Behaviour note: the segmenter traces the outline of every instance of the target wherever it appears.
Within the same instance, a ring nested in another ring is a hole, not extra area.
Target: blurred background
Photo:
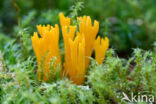
[[[65,15],[70,17],[73,12],[73,8],[77,5],[78,2],[81,2],[81,10],[78,11],[78,16],[88,15],[91,16],[92,20],[95,19],[100,22],[100,29],[98,34],[103,37],[108,36],[110,40],[110,47],[114,48],[120,57],[128,57],[132,51],[132,49],[138,47],[147,50],[153,50],[154,46],[153,44],[156,40],[156,0],[78,0],[80,1],[74,0],[1,0],[0,3],[0,50],[4,50],[7,43],[12,40],[16,38],[18,43],[18,34],[20,34],[20,30],[25,30],[29,36],[25,37],[30,37],[36,29],[36,25],[41,24],[49,24],[53,25],[60,22],[58,16],[59,12],[63,12]]]

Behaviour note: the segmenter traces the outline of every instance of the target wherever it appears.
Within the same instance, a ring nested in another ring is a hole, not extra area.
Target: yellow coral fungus
[[[77,35],[74,41],[71,39],[69,39],[69,43],[70,51],[69,49],[70,53],[70,57],[68,61],[65,62],[68,63],[69,66],[67,68],[69,69],[66,69],[66,71],[69,76],[69,78],[74,82],[72,83],[81,84],[84,82],[85,74],[85,41],[83,37],[85,37],[81,34],[77,33]]]
[[[78,33],[77,26],[71,26],[71,19],[67,17],[64,16],[63,13],[59,13],[61,27],[64,41],[65,56],[64,67],[64,73],[69,76],[73,83],[77,84],[81,84],[84,83],[86,70],[89,64],[89,57],[91,57],[94,47],[95,49],[95,57],[96,61],[100,64],[102,64],[106,51],[107,50],[109,45],[109,41],[108,38],[102,39],[101,40],[99,36],[96,40],[96,36],[98,32],[99,28],[99,23],[96,21],[94,21],[94,25],[92,25],[92,22],[90,17],[88,16],[78,17],[77,21],[80,21],[79,28],[80,31]],[[57,59],[55,62],[54,67],[54,71],[56,70],[57,64],[61,65],[61,61],[58,42],[59,40],[59,29],[58,25],[55,25],[55,27],[49,26],[51,25],[44,26],[38,25],[37,28],[39,32],[40,36],[40,38],[36,32],[35,32],[33,37],[32,38],[33,49],[34,49],[37,58],[38,66],[38,77],[40,81],[41,79],[41,72],[43,68],[43,80],[47,81],[49,77],[51,80],[50,71],[50,62],[53,57],[56,57]]]
[[[94,23],[93,27],[92,24],[92,22],[90,17],[88,16],[82,16],[84,17],[79,17],[78,20],[80,20],[80,26],[79,24],[80,33],[85,35],[85,53],[86,59],[85,61],[86,65],[85,63],[86,68],[88,67],[89,63],[89,57],[91,57],[94,45],[94,42],[99,29],[99,22],[95,20]]]
[[[65,69],[63,70],[67,71],[65,70],[69,68],[66,67],[70,67],[70,63],[68,62],[70,58],[70,52],[69,39],[72,39],[73,40],[75,34],[76,28],[76,26],[71,26],[70,25],[69,30],[68,32],[68,27],[67,26],[63,26],[62,28],[62,32],[64,40],[65,52],[65,61],[64,65]]]
[[[99,35],[98,37],[95,41],[94,45],[95,51],[95,60],[99,63],[97,64],[102,64],[103,60],[104,60],[105,54],[109,46],[109,41],[107,37],[105,39],[101,38],[103,39],[100,39]]]
[[[81,17],[78,17],[77,20],[80,21],[79,28],[81,34],[84,34],[85,38],[85,57],[86,55],[85,61],[86,65],[85,63],[86,68],[88,67],[89,63],[89,57],[91,57],[94,45],[94,42],[99,29],[99,22],[95,20],[94,23],[93,27],[92,24],[92,22],[90,16],[85,16]],[[63,26],[69,26],[70,24],[70,18],[66,17],[61,13],[59,14],[61,27],[63,28]]]
[[[69,28],[69,32],[68,33],[68,28],[69,27],[65,26],[63,27],[62,28],[63,35],[65,47],[65,59],[64,68],[65,72],[73,82],[74,83],[78,84],[82,84],[84,80],[85,72],[85,42],[84,35],[83,35],[79,33],[76,34],[75,40],[73,39],[75,34],[76,27],[74,26],[70,26]]]
[[[41,38],[39,38],[38,34],[35,32],[31,39],[32,39],[33,48],[37,58],[38,68],[38,78],[40,81],[43,73],[43,80],[48,81],[46,80],[51,79],[50,72],[50,64],[52,57],[56,57],[56,59],[54,63],[55,63],[54,66],[55,67],[54,70],[56,70],[57,64],[60,64],[61,62],[60,54],[59,49],[59,44],[58,46],[59,40],[59,29],[58,25],[55,25],[55,27],[50,27],[50,25],[47,26],[47,27],[39,25],[38,27],[37,25],[38,30],[40,34]]]

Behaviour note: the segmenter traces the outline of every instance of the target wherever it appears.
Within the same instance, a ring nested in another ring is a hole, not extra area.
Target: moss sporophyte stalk
[[[65,61],[61,63],[61,57],[59,47],[59,26],[56,24],[54,27],[49,25],[45,26],[46,25],[38,25],[37,27],[39,34],[39,36],[37,32],[34,32],[34,34],[31,38],[34,51],[37,58],[38,68],[38,81],[42,80],[47,81],[48,79],[52,79],[51,73],[50,73],[53,69],[54,73],[57,69],[58,64],[59,65],[61,70],[61,76],[66,75],[67,75],[72,82],[76,84],[81,84],[84,82],[86,70],[88,68],[89,64],[89,57],[91,57],[93,51],[95,48],[95,60],[96,60],[98,64],[102,64],[103,60],[104,60],[105,54],[109,46],[109,40],[107,37],[105,38],[96,37],[99,30],[99,22],[95,20],[93,25],[92,26],[92,21],[90,17],[88,16],[78,17],[76,21],[80,21],[78,26],[80,27],[75,26],[71,25],[71,19],[67,17],[64,16],[62,12],[59,15],[62,33],[64,42],[65,56]],[[54,68],[52,69],[50,67],[51,60],[54,56],[56,59],[54,62]],[[77,28],[79,28],[79,31],[77,31]]]

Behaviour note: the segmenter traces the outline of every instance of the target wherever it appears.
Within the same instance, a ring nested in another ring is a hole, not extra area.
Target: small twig
[[[18,26],[20,29],[20,9],[15,1],[16,0],[11,0],[14,7],[17,11],[17,16]]]
[[[73,25],[77,25],[78,24],[76,20],[77,18],[76,17],[78,16],[78,12],[82,10],[82,8],[84,8],[83,4],[85,3],[83,2],[77,1],[79,2],[74,3],[76,4],[74,5],[70,8],[71,10],[71,15],[70,13],[72,22]]]

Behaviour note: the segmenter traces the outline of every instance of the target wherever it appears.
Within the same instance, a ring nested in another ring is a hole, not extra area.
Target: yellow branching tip
[[[66,26],[64,25],[69,26],[70,26],[70,18],[66,17],[65,17],[63,13],[59,13],[60,22],[61,26]]]

